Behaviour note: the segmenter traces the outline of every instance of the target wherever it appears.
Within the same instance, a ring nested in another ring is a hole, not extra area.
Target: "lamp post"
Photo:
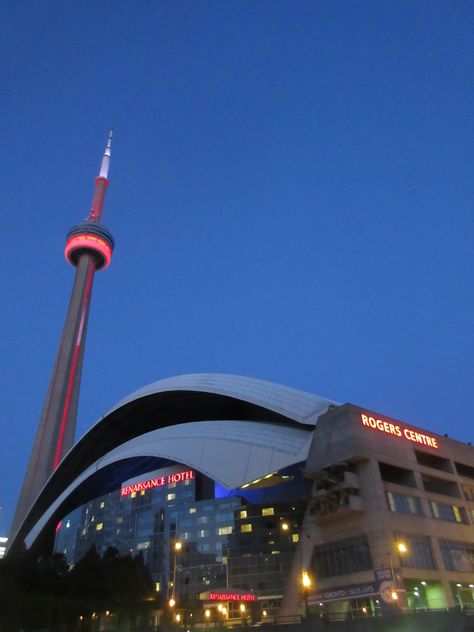
[[[174,542],[173,549],[173,571],[172,590],[171,599],[169,600],[169,604],[171,608],[175,606],[177,594],[176,587],[176,580],[177,558],[177,554],[181,551],[183,544],[178,540]]]
[[[390,574],[391,586],[390,597],[393,602],[398,602],[399,598],[397,588],[397,579],[395,573],[393,562],[392,547],[391,547],[382,563],[381,568],[385,568],[386,560],[388,559],[389,566],[390,570]],[[399,556],[402,556],[408,554],[408,548],[405,542],[399,540],[394,543],[394,547]]]
[[[311,579],[307,571],[308,570],[302,570],[301,581],[303,593],[304,603],[304,617],[306,618],[308,614],[308,591],[311,586]]]

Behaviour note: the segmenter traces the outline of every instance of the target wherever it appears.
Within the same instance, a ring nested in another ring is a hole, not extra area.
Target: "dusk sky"
[[[1,256],[1,349],[0,536],[8,531],[45,396],[75,273],[63,257],[66,231],[86,217],[109,128],[115,129],[104,221],[117,242],[111,267],[95,276],[78,418],[79,437],[123,396],[157,379],[185,373],[221,372],[258,377],[308,391],[343,403],[347,401],[464,442],[472,441],[474,400],[473,267],[474,167],[474,3],[470,0],[320,0],[101,0],[6,0],[0,4],[1,154],[0,186],[3,233]]]

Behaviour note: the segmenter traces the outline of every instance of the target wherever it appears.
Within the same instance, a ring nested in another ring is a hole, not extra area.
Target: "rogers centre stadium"
[[[435,609],[474,604],[474,470],[473,447],[350,404],[341,404],[291,388],[251,378],[217,374],[196,374],[164,379],[135,392],[117,404],[74,445],[46,483],[14,538],[37,551],[55,550],[64,554],[71,565],[93,547],[101,554],[111,545],[123,553],[142,554],[162,599],[174,599],[177,606],[219,608],[229,618],[240,617],[244,606],[255,621],[270,615],[292,615],[306,608],[313,612],[367,612],[400,607]],[[304,588],[299,578],[308,576]]]

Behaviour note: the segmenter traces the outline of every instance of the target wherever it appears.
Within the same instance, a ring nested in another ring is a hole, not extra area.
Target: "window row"
[[[433,501],[429,501],[430,513],[433,518],[444,521],[465,524],[469,524],[469,519],[465,508],[457,505],[450,505]],[[386,496],[389,509],[393,512],[416,515],[424,515],[420,499],[418,497],[399,494],[387,491]]]

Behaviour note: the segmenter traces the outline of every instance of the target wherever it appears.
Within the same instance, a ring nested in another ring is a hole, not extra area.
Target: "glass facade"
[[[407,514],[423,515],[420,501],[417,497],[387,492],[386,495],[389,511]]]
[[[416,568],[435,569],[436,567],[429,537],[400,534],[395,537],[406,545],[407,549],[406,553],[399,554],[400,566],[408,568]]]
[[[454,505],[449,505],[430,500],[430,509],[433,517],[439,520],[450,522],[453,522],[465,524],[469,524],[469,522],[465,508]]]
[[[440,540],[440,546],[443,560],[447,570],[474,573],[474,544],[445,540]]]
[[[323,578],[346,574],[354,573],[360,571],[367,570],[372,568],[372,563],[367,536],[361,536],[353,538],[336,541],[328,544],[319,545],[314,548],[312,563],[312,569],[315,576]]]
[[[260,597],[282,595],[298,539],[305,506],[303,498],[308,490],[309,481],[302,478],[300,467],[287,468],[283,477],[272,477],[272,481],[260,480],[255,486],[237,490],[225,490],[213,481],[182,466],[174,465],[122,484],[122,488],[94,500],[73,512],[62,521],[56,537],[55,550],[65,554],[69,563],[74,563],[93,547],[102,555],[109,546],[117,547],[120,554],[142,554],[154,581],[165,599],[173,596],[182,604],[190,603],[202,593],[219,589],[251,592]],[[175,546],[176,541],[181,544],[178,551]]]

